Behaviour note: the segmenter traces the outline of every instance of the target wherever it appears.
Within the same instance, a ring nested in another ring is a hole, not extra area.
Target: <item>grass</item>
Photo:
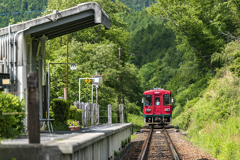
[[[134,134],[131,135],[131,140],[136,139],[134,138],[140,137],[138,135]]]
[[[128,117],[128,121],[126,122],[131,123],[133,123],[133,132],[135,132],[139,130],[140,128],[144,126],[144,119],[143,115],[139,115],[131,114],[129,112]]]
[[[239,97],[240,89],[239,85],[240,81],[240,78],[231,74],[229,71],[226,71],[224,75],[220,77],[214,78],[210,82],[209,86],[195,99],[186,103],[187,104],[183,107],[184,111],[172,121],[172,124],[175,125],[179,124],[180,129],[187,130],[189,138],[191,135],[191,142],[205,149],[213,156],[219,159],[228,159],[235,160],[239,159],[240,155],[240,107],[239,109],[240,101],[240,95]]]

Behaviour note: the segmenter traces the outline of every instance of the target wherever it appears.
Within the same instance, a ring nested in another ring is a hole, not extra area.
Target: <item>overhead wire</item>
[[[14,15],[15,15],[23,13],[27,13],[40,12],[51,11],[49,10],[37,10],[39,11],[35,10],[37,11],[29,11],[21,12],[7,13],[0,13],[0,16],[11,15],[9,14]]]

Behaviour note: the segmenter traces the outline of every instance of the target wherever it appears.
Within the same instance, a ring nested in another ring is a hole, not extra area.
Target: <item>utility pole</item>
[[[67,74],[66,87],[66,99],[68,99],[68,65],[66,65],[67,67]],[[67,64],[68,62],[68,33],[67,35]]]
[[[98,95],[97,88],[98,90],[98,85],[95,85],[96,89],[96,98],[97,112],[97,124],[99,124],[99,113],[100,115],[99,111],[98,100]],[[96,74],[97,76],[97,72],[96,70]]]
[[[121,49],[123,48],[119,47],[119,56],[118,63],[120,66],[121,56]],[[121,98],[120,93],[118,99],[119,105],[121,102]],[[121,79],[119,76],[118,78],[119,84],[121,80]],[[119,89],[119,91],[120,91],[120,90]]]
[[[120,67],[121,55],[121,49],[123,48],[119,47],[119,56],[118,63]],[[119,93],[118,100],[119,106],[121,103],[121,99],[120,90],[120,86],[119,84]],[[118,120],[120,123],[120,113],[118,113]],[[120,83],[121,79],[119,76],[118,79],[120,85],[121,83]]]

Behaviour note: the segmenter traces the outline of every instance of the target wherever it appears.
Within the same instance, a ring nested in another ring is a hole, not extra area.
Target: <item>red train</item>
[[[142,98],[143,105],[144,121],[146,125],[157,125],[155,124],[161,125],[165,125],[170,124],[172,115],[172,108],[171,103],[173,100],[171,96],[171,91],[162,89],[160,88],[154,88],[154,89],[146,91],[143,94],[143,100]]]

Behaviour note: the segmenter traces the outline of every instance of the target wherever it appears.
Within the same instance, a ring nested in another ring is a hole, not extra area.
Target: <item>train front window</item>
[[[170,97],[170,95],[168,94],[164,94],[163,97],[163,105],[166,106],[171,104]]]
[[[160,105],[160,97],[155,97],[155,105]]]
[[[152,106],[152,95],[144,95],[144,106]]]

